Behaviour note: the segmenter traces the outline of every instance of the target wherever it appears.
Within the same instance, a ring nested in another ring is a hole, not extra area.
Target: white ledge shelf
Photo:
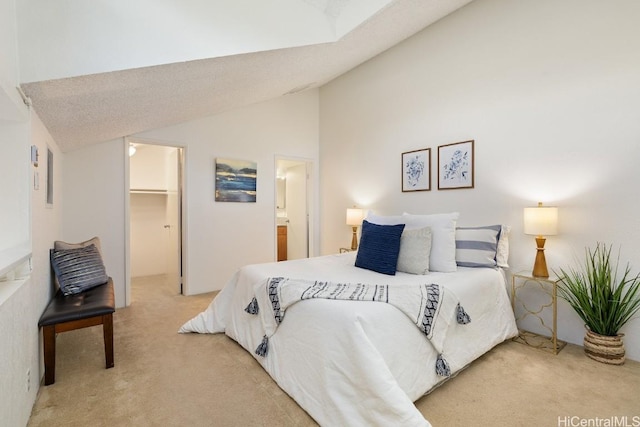
[[[168,190],[164,189],[131,189],[129,194],[159,194],[164,195],[168,194]]]

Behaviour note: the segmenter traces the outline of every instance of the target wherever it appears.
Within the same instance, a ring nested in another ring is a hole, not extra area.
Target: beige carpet
[[[105,370],[101,327],[96,327],[60,334],[57,339],[57,368],[55,385],[41,387],[28,426],[307,426],[316,424],[294,401],[281,391],[249,353],[224,335],[177,334],[178,327],[208,306],[213,294],[186,297],[173,294],[165,285],[162,276],[133,280],[131,307],[117,310],[114,316],[115,346],[115,368]],[[569,345],[556,356],[515,342],[507,342],[495,348],[453,379],[415,403],[433,426],[570,426],[591,418],[627,420],[628,425],[640,425],[640,363],[629,361],[621,367],[604,365],[586,358],[579,347]]]

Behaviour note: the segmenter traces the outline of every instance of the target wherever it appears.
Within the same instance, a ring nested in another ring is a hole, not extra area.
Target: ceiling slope
[[[471,1],[467,0],[396,0],[336,42],[206,59],[23,84],[22,89],[31,99],[37,113],[63,152],[152,129],[164,127],[282,96],[298,89],[318,87],[375,56]]]

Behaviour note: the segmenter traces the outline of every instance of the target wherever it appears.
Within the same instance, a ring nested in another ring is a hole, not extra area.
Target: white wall
[[[16,4],[15,0],[0,0],[0,81],[6,82],[15,85],[19,82],[18,75],[17,37],[16,18]]]
[[[0,170],[3,178],[0,182],[0,233],[0,275],[4,274],[5,270],[10,270],[12,264],[28,255],[30,248],[29,200],[30,194],[25,180],[29,157],[22,151],[28,149],[29,144],[28,140],[29,116],[28,111],[16,88],[19,83],[15,6],[15,0],[0,0]],[[22,182],[22,185],[13,185],[17,182]]]
[[[94,2],[88,3],[82,0],[68,0],[57,4],[33,0],[21,0],[18,4],[18,24],[21,71],[24,82],[29,82],[54,79],[222,56],[335,41],[335,29],[320,9],[299,0],[275,0],[268,2],[257,2],[253,0],[241,0],[218,2],[186,2],[178,0],[167,0],[159,2],[153,0]],[[352,15],[340,21],[341,27],[354,21]]]
[[[131,193],[130,198],[130,274],[133,277],[167,274],[168,241],[167,230],[163,228],[167,221],[167,194],[142,193]]]
[[[137,152],[134,155],[129,157],[130,165],[130,178],[129,187],[134,190],[157,190],[168,191],[168,183],[167,172],[169,167],[168,162],[168,152],[171,148],[160,146],[134,143]]]
[[[0,0],[0,120],[8,119],[11,120],[26,120],[28,116],[26,107],[23,104],[19,95],[15,87],[19,85],[20,81],[19,76],[18,51],[17,29],[16,22],[16,4],[15,0]]]
[[[512,224],[511,272],[531,269],[535,251],[533,238],[522,233],[522,209],[539,201],[560,206],[560,235],[547,238],[547,259],[550,269],[568,265],[583,254],[584,248],[602,240],[622,249],[622,262],[630,261],[636,273],[640,268],[640,199],[636,196],[640,175],[640,61],[640,3],[630,0],[611,3],[596,1],[539,1],[477,0],[321,89],[321,147],[322,253],[333,253],[349,242],[350,230],[344,223],[344,210],[355,203],[383,214],[397,214],[403,211],[426,213],[461,211],[460,225]],[[475,139],[475,189],[437,191],[437,145]],[[430,147],[432,151],[432,192],[401,193],[401,152]],[[584,330],[580,320],[564,302],[560,302],[559,337],[581,345]],[[623,329],[629,358],[640,360],[640,320],[634,320]]]
[[[332,42],[336,41],[392,1],[390,0],[352,0],[328,5],[324,2],[293,0],[273,0],[266,2],[251,0],[186,2],[178,0],[167,0],[160,2],[153,0],[94,2],[88,3],[83,0],[68,0],[64,2],[52,3],[33,0],[21,0],[18,4],[19,37],[21,57],[21,66],[24,82],[40,81],[194,60]]]
[[[136,134],[136,138],[165,142],[170,145],[185,147],[186,225],[187,238],[185,274],[186,278],[185,294],[195,294],[220,289],[237,269],[245,264],[275,261],[275,206],[275,155],[318,159],[318,90],[312,90],[240,109],[162,129]],[[97,234],[101,236],[107,271],[114,279],[117,306],[122,307],[125,303],[125,209],[125,157],[123,140],[114,140],[67,153],[65,157],[64,237],[73,241],[83,240]],[[252,160],[258,162],[257,203],[223,203],[214,201],[214,161],[216,157]]]
[[[32,270],[30,278],[6,301],[0,305],[0,375],[2,385],[0,389],[0,411],[3,425],[12,426],[21,426],[27,424],[44,370],[41,366],[41,335],[37,325],[39,318],[52,295],[52,288],[49,258],[49,249],[53,247],[53,242],[61,238],[61,205],[47,207],[45,202],[46,184],[46,162],[38,167],[40,175],[40,190],[32,190],[31,207],[32,229]],[[60,194],[62,190],[61,172],[63,168],[63,158],[57,146],[38,117],[33,112],[31,124],[31,142],[38,146],[40,153],[46,152],[48,146],[54,153],[54,192]],[[30,386],[27,390],[27,371],[30,371]],[[34,168],[30,167],[30,173],[34,173]]]
[[[129,196],[125,188],[125,154],[125,146],[123,140],[115,140],[90,146],[83,149],[65,153],[65,167],[63,173],[65,187],[62,195],[63,213],[63,240],[70,242],[81,242],[96,236],[100,238],[103,258],[107,272],[113,279],[117,307],[123,307],[125,303],[125,270],[124,266],[125,254],[125,197]]]
[[[234,272],[242,265],[275,261],[275,156],[298,157],[316,160],[318,156],[318,90],[311,90],[244,108],[166,128],[142,133],[134,136],[185,147],[185,173],[187,221],[187,261],[185,266],[187,279],[185,294],[195,294],[222,288]],[[226,203],[214,201],[214,162],[216,157],[257,161],[257,203]]]
[[[10,283],[0,283],[0,384],[0,415],[3,425],[20,426],[27,424],[36,397],[41,376],[40,365],[40,338],[37,322],[51,295],[51,287],[48,251],[54,240],[60,236],[60,214],[58,209],[45,209],[44,191],[32,191],[29,184],[26,203],[17,203],[14,207],[20,210],[20,214],[29,217],[29,212],[21,211],[30,205],[31,227],[26,237],[31,237],[32,263],[33,269],[29,278]],[[1,135],[10,139],[0,138],[4,148],[3,156],[17,157],[12,161],[17,162],[21,159],[28,159],[29,145],[34,144],[45,154],[48,144],[54,152],[59,154],[57,147],[35,113],[29,118],[29,114],[15,88],[19,82],[14,0],[0,0],[0,119]],[[18,186],[17,193],[5,193],[3,201],[6,207],[20,199],[24,187]],[[23,174],[7,174],[5,169],[3,177],[8,183]],[[56,156],[55,168],[61,171],[62,157]],[[61,181],[57,179],[55,191],[61,190]],[[28,165],[29,176],[33,177],[34,168]],[[2,234],[1,238],[9,237]]]

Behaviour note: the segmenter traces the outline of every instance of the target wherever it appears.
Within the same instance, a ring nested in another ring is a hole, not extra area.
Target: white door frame
[[[125,306],[131,305],[131,273],[130,258],[131,254],[130,241],[130,166],[129,145],[135,143],[179,148],[182,150],[181,163],[179,170],[180,193],[181,249],[182,287],[182,293],[188,295],[187,253],[188,231],[186,224],[187,213],[186,192],[186,167],[187,147],[183,145],[166,141],[129,137],[123,138],[124,150],[124,184],[125,188],[124,195],[124,199],[125,221],[124,234],[125,243],[124,247],[125,285]]]

